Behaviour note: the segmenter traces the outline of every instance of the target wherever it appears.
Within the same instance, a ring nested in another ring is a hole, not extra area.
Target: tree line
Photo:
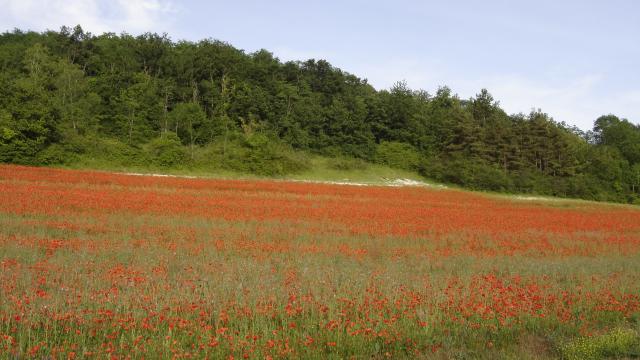
[[[66,164],[88,159],[114,164],[164,167],[201,166],[270,175],[281,175],[302,170],[309,165],[304,154],[318,154],[335,159],[335,166],[347,169],[371,162],[414,171],[435,180],[475,189],[539,194],[633,203],[640,202],[640,126],[610,114],[596,119],[592,130],[586,132],[558,121],[538,109],[526,114],[507,114],[485,88],[471,99],[461,99],[447,87],[440,87],[434,94],[409,88],[404,82],[397,82],[391,89],[378,91],[361,78],[345,72],[322,60],[282,62],[266,49],[248,54],[224,42],[208,39],[197,42],[171,40],[167,35],[148,33],[138,36],[109,33],[95,36],[78,26],[40,33],[17,30],[0,34],[0,162],[39,165]]]

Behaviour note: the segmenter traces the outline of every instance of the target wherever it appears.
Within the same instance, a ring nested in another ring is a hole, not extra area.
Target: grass
[[[191,176],[226,179],[269,179],[336,182],[351,182],[381,185],[396,179],[407,179],[429,183],[425,178],[416,173],[377,164],[365,163],[354,169],[337,169],[332,165],[333,159],[317,155],[306,155],[308,162],[309,168],[297,173],[279,176],[272,176],[268,177],[244,172],[233,171],[215,166],[197,165],[199,166],[159,167],[151,165],[123,165],[90,157],[81,157],[73,163],[62,166],[62,168],[81,170],[88,169],[129,173],[152,174],[166,174],[180,176]]]
[[[421,176],[413,172],[389,167],[377,164],[372,164],[366,163],[359,168],[353,169],[337,169],[332,166],[332,159],[319,156],[312,156],[310,159],[310,169],[297,174],[287,176],[285,179],[323,181],[346,182],[353,182],[373,184],[382,184],[386,183],[390,180],[401,179],[408,179],[417,181],[426,182],[427,180]]]

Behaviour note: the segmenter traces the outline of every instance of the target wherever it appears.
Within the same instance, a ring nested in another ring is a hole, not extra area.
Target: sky
[[[640,0],[531,0],[527,1],[483,0],[420,1],[416,0],[328,0],[308,2],[283,0],[236,0],[232,1],[206,0],[0,0],[0,32],[18,29],[41,31],[79,24],[86,30],[96,34],[107,32],[138,34],[145,32],[167,33],[172,39],[196,41],[207,38],[225,41],[249,53],[265,48],[281,60],[325,59],[337,67],[365,79],[377,89],[390,88],[395,82],[403,80],[412,88],[434,93],[439,86],[447,85],[462,98],[470,98],[485,87],[508,113],[525,113],[538,108],[560,121],[588,130],[599,115],[612,113],[640,124]]]

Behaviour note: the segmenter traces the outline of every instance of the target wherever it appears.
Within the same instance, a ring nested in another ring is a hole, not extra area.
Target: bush
[[[511,191],[513,188],[513,182],[505,171],[497,167],[482,163],[479,163],[472,167],[472,178],[470,182],[472,187],[494,191]]]
[[[36,156],[37,164],[48,165],[67,164],[73,161],[75,154],[68,152],[62,145],[58,144],[53,144],[39,152]]]
[[[421,162],[421,155],[411,144],[396,142],[382,142],[376,147],[375,162],[399,169],[410,170],[418,170]]]
[[[50,127],[48,122],[49,118],[43,117],[37,120],[15,119],[13,115],[4,109],[0,109],[0,162],[13,163],[27,165],[36,165],[41,164],[38,154],[45,149],[47,145],[56,140],[56,134]]]
[[[237,172],[268,176],[280,176],[299,172],[309,168],[309,162],[306,156],[302,153],[295,151],[288,146],[261,134],[253,134],[247,137],[233,137],[225,143],[219,141],[211,144],[198,153],[195,159],[195,165],[213,169],[225,169]]]
[[[81,148],[82,157],[88,157],[93,161],[97,160],[101,163],[106,163],[109,167],[114,166],[148,166],[150,162],[147,154],[143,151],[141,149],[130,146],[116,139],[94,138],[88,138],[92,144],[82,149]]]
[[[551,185],[546,177],[541,174],[538,170],[526,168],[512,174],[513,183],[516,191],[524,193],[531,193],[543,195],[551,195]]]
[[[509,191],[513,190],[514,186],[513,182],[507,173],[501,169],[478,160],[468,160],[461,158],[452,158],[441,164],[435,163],[435,164],[422,169],[421,173],[432,171],[435,176],[436,180],[442,181],[455,184],[477,190],[504,191]]]
[[[253,133],[253,134],[245,136],[243,139],[244,146],[253,150],[257,150],[264,149],[272,143],[269,138],[265,135],[260,133]]]
[[[186,158],[186,153],[185,149],[182,145],[180,140],[176,134],[172,132],[168,132],[148,143],[147,149],[151,162],[155,165],[163,167],[170,167],[175,166],[183,162]]]
[[[295,173],[308,169],[308,160],[300,154],[294,152],[283,145],[268,143],[263,147],[257,148],[252,148],[245,152],[239,160],[243,163],[239,170],[261,175],[272,176],[279,176],[291,173]]]

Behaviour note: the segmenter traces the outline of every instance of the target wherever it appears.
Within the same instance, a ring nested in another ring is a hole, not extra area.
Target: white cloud
[[[99,34],[105,32],[114,32],[119,33],[124,31],[135,34],[148,31],[157,32],[167,32],[171,30],[171,14],[176,12],[177,8],[169,0],[52,0],[48,1],[28,0],[0,0],[0,7],[3,11],[0,15],[0,23],[5,31],[15,28],[40,31],[48,29],[57,30],[63,25],[72,26],[79,24],[86,30]]]

